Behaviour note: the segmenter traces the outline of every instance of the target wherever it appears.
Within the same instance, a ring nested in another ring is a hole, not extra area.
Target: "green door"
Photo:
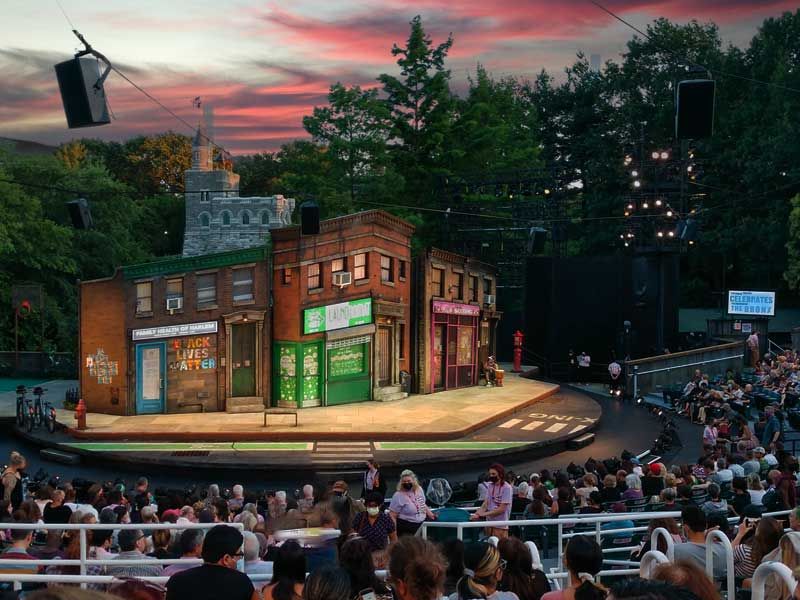
[[[318,406],[322,405],[322,398],[323,364],[321,359],[322,351],[322,342],[301,343],[276,341],[273,345],[273,372],[277,375],[273,378],[274,384],[274,396],[277,400],[277,405],[284,407],[296,407],[300,408]]]
[[[371,345],[367,337],[354,340],[346,340],[329,344],[327,350],[327,405],[343,404],[370,400],[371,385],[370,378],[370,349]]]
[[[256,395],[256,328],[255,323],[232,324],[231,331],[232,363],[231,367],[232,377],[232,385],[231,389],[233,397],[251,397]]]

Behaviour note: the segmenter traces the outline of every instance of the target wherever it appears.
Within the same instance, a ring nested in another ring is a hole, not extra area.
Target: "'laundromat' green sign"
[[[308,309],[304,310],[304,334],[311,334],[372,323],[372,301],[370,297],[357,300]]]

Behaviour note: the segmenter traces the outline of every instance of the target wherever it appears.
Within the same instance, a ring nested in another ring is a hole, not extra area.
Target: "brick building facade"
[[[489,356],[495,354],[497,328],[501,315],[496,309],[497,270],[492,266],[471,258],[431,247],[423,254],[416,257],[414,263],[414,363],[415,367],[414,390],[420,393],[429,393],[478,384],[483,364]]]
[[[282,406],[303,406],[333,405],[348,402],[396,399],[405,395],[400,387],[401,373],[410,371],[411,247],[412,225],[384,211],[373,210],[322,221],[319,235],[301,236],[299,227],[276,229],[271,232],[273,247],[273,291],[275,315],[273,333],[273,403]]]
[[[268,313],[270,291],[269,246],[188,258],[172,258],[121,268],[111,278],[82,282],[80,286],[80,388],[89,411],[126,415],[208,411],[244,412],[261,410],[269,396],[270,374],[270,318]]]

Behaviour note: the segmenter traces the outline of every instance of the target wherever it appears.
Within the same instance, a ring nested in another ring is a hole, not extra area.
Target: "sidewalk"
[[[30,379],[2,379],[0,382],[0,389],[4,389],[8,390],[9,386],[13,385],[9,391],[4,391],[0,392],[0,418],[14,418],[16,414],[16,385],[26,385],[28,392],[27,397],[33,399],[32,391],[35,386],[39,385],[47,390],[43,398],[47,400],[57,408],[62,408],[66,391],[71,388],[77,388],[78,384],[78,380],[53,380],[49,381]],[[3,386],[3,382],[8,382],[8,385]]]

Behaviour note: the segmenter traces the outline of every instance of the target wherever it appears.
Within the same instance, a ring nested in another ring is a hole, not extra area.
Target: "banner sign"
[[[755,291],[728,291],[728,315],[735,315],[774,316],[775,312],[775,292]]]
[[[442,301],[433,301],[433,312],[435,313],[455,315],[470,316],[478,316],[480,312],[480,308],[478,306],[467,304],[454,303]]]
[[[218,321],[211,321],[209,322],[203,322],[177,325],[138,329],[132,331],[132,339],[135,341],[173,337],[212,334],[218,333]]]
[[[304,310],[304,328],[303,332],[305,335],[363,325],[372,323],[372,298],[364,298],[356,300],[319,307]]]

